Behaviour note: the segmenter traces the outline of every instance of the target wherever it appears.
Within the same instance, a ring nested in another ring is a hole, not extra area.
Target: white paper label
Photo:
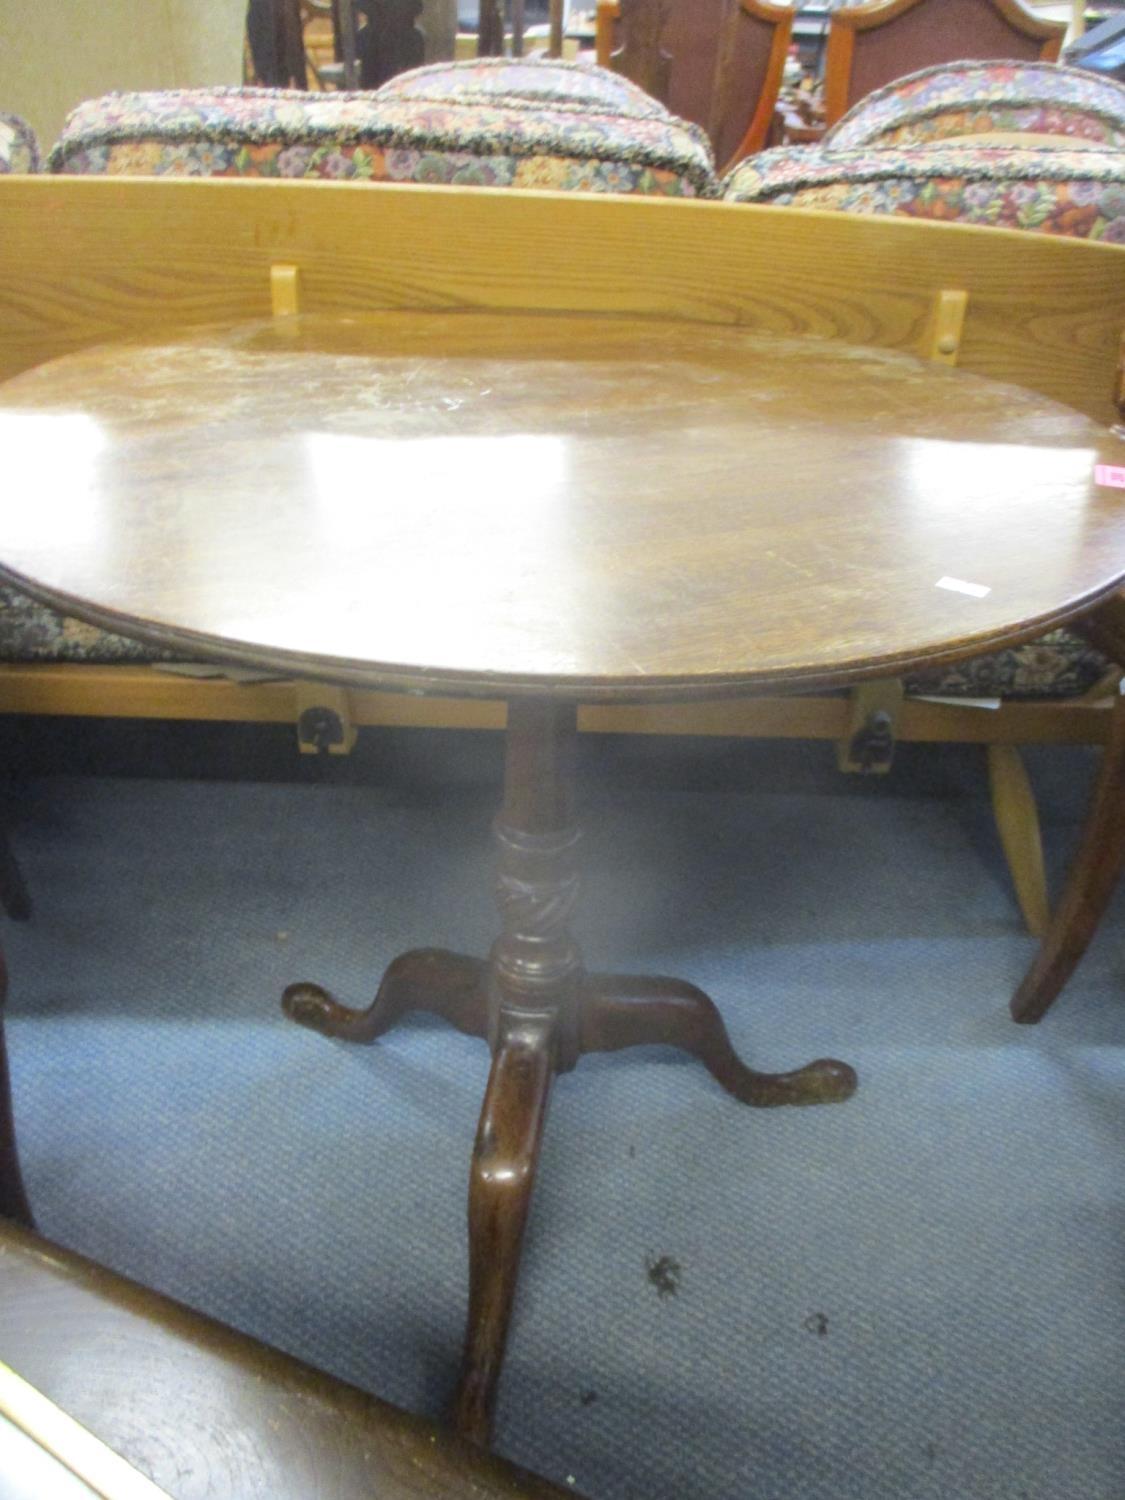
[[[985,598],[991,591],[990,587],[947,576],[938,580],[935,586],[944,589],[976,598]]]

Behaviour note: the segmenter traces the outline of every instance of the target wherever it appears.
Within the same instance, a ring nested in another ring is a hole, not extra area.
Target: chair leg
[[[1104,752],[1081,840],[1062,895],[1034,962],[1011,1001],[1011,1012],[1015,1021],[1029,1025],[1041,1019],[1060,992],[1088,947],[1117,883],[1125,858],[1125,697],[1115,700],[1110,736]]]
[[[19,866],[11,849],[6,833],[0,827],[0,906],[11,920],[25,921],[31,916],[31,900]]]
[[[987,746],[990,787],[993,812],[1023,918],[1029,932],[1040,939],[1045,935],[1050,920],[1046,878],[1038,812],[1030,782],[1018,748],[1005,744],[991,744]]]
[[[10,1081],[5,1038],[3,1028],[3,1008],[7,995],[7,970],[2,951],[0,954],[0,1217],[9,1218],[30,1228],[34,1227],[31,1213],[22,1180],[17,1151],[15,1127],[11,1101]]]

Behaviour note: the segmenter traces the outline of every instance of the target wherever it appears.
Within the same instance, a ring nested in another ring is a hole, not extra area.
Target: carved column
[[[541,1016],[555,1030],[559,1069],[571,1068],[577,1060],[579,991],[583,973],[582,957],[569,925],[579,886],[575,857],[580,835],[572,814],[572,764],[577,735],[577,708],[544,700],[516,700],[509,704],[504,803],[493,827],[498,857],[496,893],[503,928],[491,951],[494,1041],[500,1029],[500,1011],[516,1012],[521,1021]]]

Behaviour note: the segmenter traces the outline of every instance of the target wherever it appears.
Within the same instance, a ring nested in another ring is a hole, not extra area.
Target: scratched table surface
[[[38,367],[0,386],[0,437],[7,478],[0,500],[0,574],[67,612],[165,645],[347,683],[509,696],[544,691],[577,699],[659,699],[840,682],[987,649],[1076,617],[1113,591],[1125,571],[1125,442],[1077,413],[1036,395],[896,353],[708,325],[577,315],[394,312],[351,319],[288,318],[95,347]]]

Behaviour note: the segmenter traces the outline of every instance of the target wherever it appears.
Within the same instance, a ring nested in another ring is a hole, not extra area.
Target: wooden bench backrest
[[[394,307],[550,309],[684,318],[932,354],[944,291],[968,294],[958,360],[963,368],[1028,387],[1111,423],[1125,310],[1125,247],[1028,233],[774,207],[490,189],[191,179],[7,177],[0,184],[0,377],[85,345],[138,331],[270,316],[272,268],[294,267],[272,282],[307,312],[348,312]]]

